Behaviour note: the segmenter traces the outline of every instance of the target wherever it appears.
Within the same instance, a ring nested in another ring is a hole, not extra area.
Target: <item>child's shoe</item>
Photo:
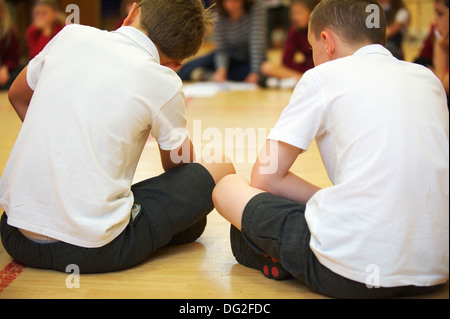
[[[260,255],[253,251],[250,247],[245,241],[240,231],[232,225],[230,232],[230,237],[233,254],[238,262],[243,265],[247,267],[256,269],[262,271],[265,277],[270,279],[281,280],[287,279],[293,277],[289,272],[285,270],[279,262],[273,258],[272,258],[267,255]]]

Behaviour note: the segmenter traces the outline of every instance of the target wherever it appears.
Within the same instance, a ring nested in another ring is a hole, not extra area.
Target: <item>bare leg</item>
[[[244,239],[240,232],[242,224],[242,216],[245,208],[250,200],[265,191],[250,186],[249,181],[242,177],[237,175],[230,175],[222,179],[216,187],[213,193],[213,199],[215,206],[219,213],[233,225],[230,232],[230,241],[233,254],[238,262],[244,266],[257,269],[263,272],[264,276],[271,279],[280,280],[290,278],[293,276],[284,269],[282,265],[275,259],[263,254],[257,253],[252,249]]]
[[[215,158],[217,159],[210,158],[201,160],[200,163],[202,165],[206,168],[213,178],[216,184],[217,185],[225,176],[229,175],[236,174],[234,166],[231,162],[227,157]]]
[[[237,228],[241,231],[241,223],[244,210],[250,200],[258,194],[265,193],[261,190],[250,186],[250,182],[244,178],[238,175],[229,175],[221,180],[217,185],[213,193],[213,201],[218,212],[226,219]]]

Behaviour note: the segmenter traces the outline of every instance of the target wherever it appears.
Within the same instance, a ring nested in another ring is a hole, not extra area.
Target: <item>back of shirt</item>
[[[83,247],[100,247],[110,242],[121,233],[128,223],[134,199],[130,190],[135,171],[143,148],[151,132],[163,150],[168,150],[181,144],[183,137],[172,139],[173,129],[186,127],[184,100],[181,81],[173,71],[160,65],[158,52],[155,46],[143,33],[132,27],[124,27],[115,32],[108,32],[88,27],[72,25],[64,28],[28,66],[27,80],[34,93],[25,121],[0,182],[0,204],[6,211],[10,225]]]
[[[444,282],[448,279],[449,185],[448,113],[444,91],[438,79],[426,68],[395,59],[384,47],[375,45],[362,48],[352,56],[325,63],[306,73],[297,87],[291,101],[270,137],[304,149],[316,138],[326,170],[334,186],[320,191],[307,203],[306,217],[312,235],[310,245],[320,262],[333,271],[347,278],[364,283],[370,277],[373,267],[377,267],[381,286],[386,287],[409,285],[425,286]]]

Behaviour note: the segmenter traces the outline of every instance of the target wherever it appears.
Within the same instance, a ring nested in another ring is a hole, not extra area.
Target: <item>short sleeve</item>
[[[27,81],[30,88],[34,91],[36,88],[42,69],[43,69],[46,57],[56,42],[63,38],[63,34],[66,33],[67,28],[65,28],[54,37],[45,47],[39,54],[28,63],[27,70]]]
[[[162,150],[169,151],[180,147],[188,136],[187,123],[185,112],[185,99],[184,94],[181,90],[177,95],[165,104],[157,115],[153,118],[152,129],[152,135],[158,143]]]
[[[36,89],[37,83],[41,73],[44,63],[45,59],[45,55],[42,52],[29,62],[27,69],[27,81],[29,86],[33,91]]]
[[[325,133],[327,125],[327,114],[325,110],[324,97],[323,91],[314,77],[312,72],[310,71],[305,73],[295,89],[288,106],[283,111],[275,126],[269,135],[267,139],[283,142],[303,150],[307,150],[314,139],[319,136]]]

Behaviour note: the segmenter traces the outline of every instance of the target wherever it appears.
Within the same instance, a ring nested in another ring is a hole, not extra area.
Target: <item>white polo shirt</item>
[[[8,223],[12,226],[82,247],[101,247],[115,239],[127,226],[134,201],[131,187],[135,171],[144,146],[151,133],[164,151],[180,146],[187,135],[170,136],[175,129],[186,129],[185,106],[181,81],[174,71],[160,65],[157,48],[148,37],[134,27],[123,27],[113,33],[85,26],[73,25],[64,28],[28,66],[27,80],[34,93],[27,115],[0,182],[0,205],[8,214]]]
[[[370,45],[362,48],[353,55],[323,64],[305,73],[295,90],[289,103],[268,139],[281,141],[305,150],[316,139],[326,170],[334,186],[321,190],[307,203],[306,217],[311,233],[310,246],[320,262],[334,272],[355,281],[388,287],[410,285],[426,286],[447,282],[449,272],[449,117],[445,92],[441,84],[431,71],[421,66],[397,60],[381,45]]]

